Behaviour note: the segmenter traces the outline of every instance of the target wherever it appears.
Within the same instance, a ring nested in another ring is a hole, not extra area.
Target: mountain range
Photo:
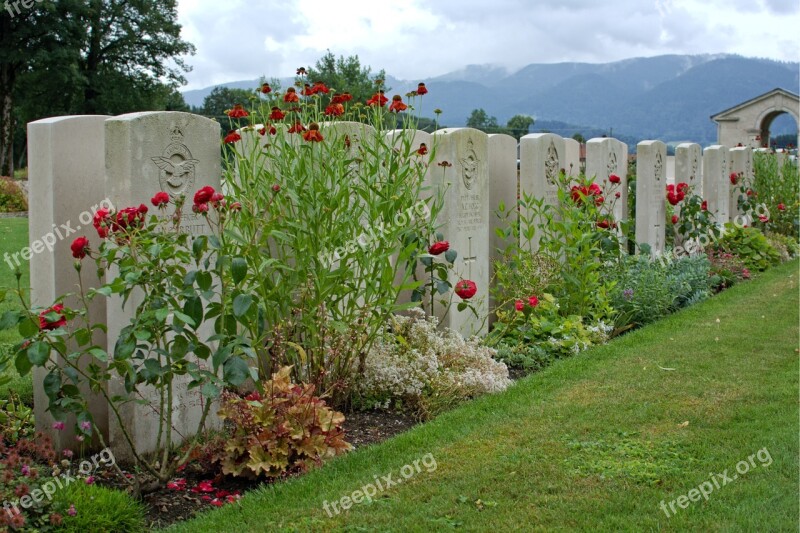
[[[529,115],[537,119],[530,132],[544,129],[565,136],[581,133],[588,138],[603,132],[631,143],[644,139],[659,139],[666,142],[693,141],[705,146],[716,142],[716,125],[708,118],[714,114],[778,87],[797,93],[800,86],[800,64],[723,54],[666,55],[598,64],[572,62],[549,64],[531,64],[512,72],[494,65],[473,65],[436,77],[418,80],[400,80],[387,75],[386,83],[392,93],[404,94],[414,89],[419,81],[425,82],[429,92],[421,101],[421,115],[432,117],[434,108],[442,109],[439,124],[450,126],[463,126],[473,109],[482,108],[502,125],[515,114]],[[183,92],[187,104],[198,107],[213,87]],[[797,126],[791,121],[777,121],[771,134],[790,133]],[[229,87],[252,88],[257,87],[258,79],[222,84]],[[293,78],[281,80],[283,86],[291,85]]]

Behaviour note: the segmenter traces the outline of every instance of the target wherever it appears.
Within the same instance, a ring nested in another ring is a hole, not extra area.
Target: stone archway
[[[783,89],[778,88],[716,114],[710,117],[718,126],[718,144],[730,147],[740,145],[758,148],[769,142],[770,128],[775,118],[784,113],[792,116],[800,130],[800,96]]]

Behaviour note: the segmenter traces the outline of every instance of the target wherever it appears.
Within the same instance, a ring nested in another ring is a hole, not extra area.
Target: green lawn
[[[349,454],[304,477],[260,490],[229,506],[174,527],[173,531],[445,531],[451,529],[474,531],[558,530],[631,531],[798,531],[798,261],[793,261],[701,304],[527,378],[503,394],[477,400],[383,444]],[[337,501],[386,475],[399,480],[403,467],[418,460],[421,472],[377,495],[373,503],[361,503],[331,518],[322,503]],[[692,502],[681,497],[700,497],[695,487],[711,487],[716,482],[706,501]],[[736,474],[737,463],[754,456],[745,475]],[[669,519],[660,507],[662,500],[668,510],[671,500],[676,510]]]
[[[6,260],[6,253],[10,256],[20,251],[28,245],[28,218],[1,218],[0,223],[0,287],[15,288],[17,283],[13,270]],[[32,404],[32,388],[30,375],[21,379],[12,369],[15,378],[12,382],[4,386],[0,386],[0,398],[6,398],[9,390],[16,391],[25,403]],[[0,351],[10,350],[12,344],[17,342],[21,339],[16,330],[0,330]],[[28,262],[21,261],[20,267],[22,287],[29,287],[29,266]],[[21,307],[13,294],[6,302],[0,302],[0,315],[8,309]],[[16,264],[11,259],[12,266]]]

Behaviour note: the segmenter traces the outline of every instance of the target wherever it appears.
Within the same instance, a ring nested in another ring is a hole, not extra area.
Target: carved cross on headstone
[[[471,269],[472,263],[476,262],[478,256],[473,256],[471,249],[471,245],[472,237],[468,237],[469,248],[468,255],[464,258],[464,262],[468,267],[468,276],[471,280],[472,276]]]

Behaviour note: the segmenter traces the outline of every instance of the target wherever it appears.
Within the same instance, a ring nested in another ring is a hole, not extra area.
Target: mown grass
[[[15,273],[17,265],[12,256],[28,246],[28,218],[0,218],[0,288],[16,288],[17,284]],[[7,398],[9,391],[16,391],[25,404],[32,405],[33,399],[32,384],[30,375],[21,377],[11,368],[12,381],[6,385],[0,386],[0,398]],[[0,352],[10,351],[13,344],[21,340],[16,329],[0,330]],[[0,316],[9,309],[22,308],[15,295],[10,295],[5,302],[0,302]],[[28,288],[30,284],[29,279],[29,263],[20,259],[19,269],[21,276],[20,281],[23,287]]]
[[[171,531],[412,531],[623,530],[798,531],[798,261],[793,261],[698,305],[524,379],[504,394],[479,399],[387,442],[345,456],[308,475],[248,494],[242,501],[173,527]],[[435,457],[436,470],[425,468],[402,483],[384,491],[372,503],[361,503],[331,518],[323,508],[323,501],[334,502],[387,474],[398,480],[402,467],[428,455]],[[771,458],[771,465],[756,458],[748,473],[715,490],[708,496],[669,517],[659,508],[719,474],[733,475],[737,464],[760,450]]]

